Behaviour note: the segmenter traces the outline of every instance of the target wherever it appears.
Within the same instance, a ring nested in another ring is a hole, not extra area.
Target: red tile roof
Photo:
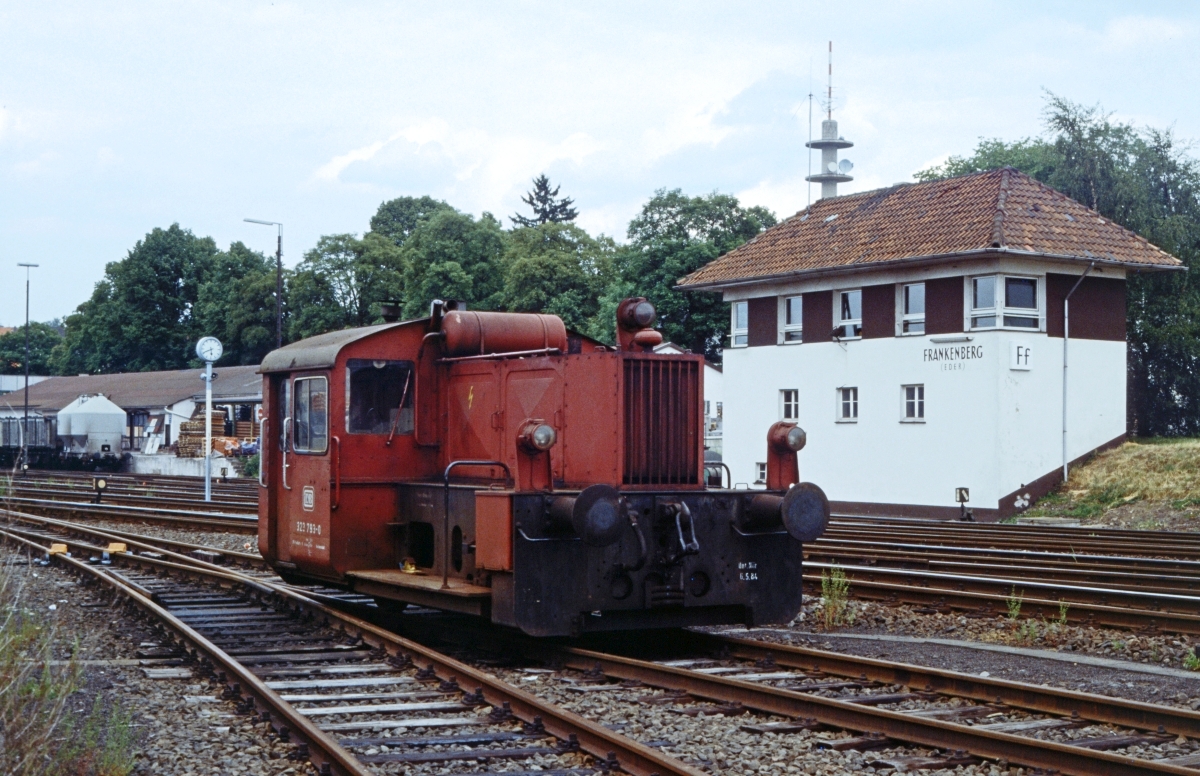
[[[678,281],[683,288],[717,287],[754,280],[953,256],[1011,253],[1082,260],[1152,269],[1182,268],[1182,263],[1143,238],[1011,167],[927,183],[905,184],[869,192],[824,199]]]

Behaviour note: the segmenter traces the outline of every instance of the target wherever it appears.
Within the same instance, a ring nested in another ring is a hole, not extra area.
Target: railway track
[[[80,519],[98,519],[144,523],[186,529],[209,530],[253,535],[257,533],[257,516],[243,514],[215,512],[201,509],[170,509],[158,507],[130,506],[104,502],[97,504],[80,501],[8,496],[0,500],[1,505],[31,513]]]
[[[75,541],[69,547],[82,557],[52,556],[84,577],[105,585],[156,620],[165,634],[158,648],[145,655],[158,666],[185,667],[215,682],[223,698],[237,700],[240,713],[257,716],[267,734],[299,742],[298,755],[311,760],[321,774],[399,773],[422,763],[477,775],[479,763],[519,763],[544,774],[583,775],[618,770],[638,776],[697,776],[698,771],[659,752],[556,707],[465,664],[273,582],[193,562],[178,562],[147,554],[111,553],[108,567],[82,558],[101,558],[106,546]],[[7,540],[41,555],[52,545],[8,527],[0,531]]]
[[[91,501],[96,498],[94,479],[104,479],[106,489],[100,500],[107,503],[130,506],[157,506],[173,508],[216,508],[222,511],[251,514],[257,511],[257,484],[233,487],[215,483],[211,501],[204,502],[202,480],[199,486],[190,483],[183,485],[161,480],[145,480],[141,478],[103,473],[84,476],[66,476],[59,474],[49,476],[24,473],[6,480],[5,489],[10,495],[34,498],[52,498],[60,500]]]
[[[806,731],[823,735],[817,746],[884,752],[868,762],[883,769],[951,768],[989,758],[1070,773],[1195,773],[1200,760],[1200,714],[1189,711],[719,635],[671,632],[666,657],[648,660],[617,652],[565,647],[521,639],[508,644],[511,651],[538,656],[557,668],[572,692],[627,695],[630,703],[669,707],[681,714],[719,714],[754,734],[777,735]],[[271,714],[276,735],[294,718],[269,706],[257,680],[364,767],[404,767],[424,763],[475,763],[477,759],[539,758],[538,769],[583,773],[613,767],[609,740],[588,750],[602,759],[582,766],[567,728],[539,727],[529,713],[508,719],[496,689],[480,683],[490,713],[481,714],[478,694],[462,690],[487,677],[436,652],[313,602],[308,596],[272,581],[262,566],[256,579],[188,555],[195,546],[28,516],[41,524],[37,531],[5,528],[9,538],[46,547],[49,540],[68,540],[84,554],[97,555],[114,537],[139,544],[140,556],[116,555],[118,566],[98,568],[73,557],[76,566],[123,583],[224,652],[225,658],[208,656],[214,676],[227,688],[237,684],[243,708]],[[158,660],[181,661],[208,672],[195,640],[173,628],[180,641],[153,653]],[[327,743],[307,729],[288,728],[312,749]],[[445,636],[439,617],[410,619],[435,623],[415,626]],[[496,643],[496,633],[467,637],[475,643]],[[341,773],[337,757],[313,760]],[[254,556],[232,556],[224,561],[254,564]],[[936,749],[932,752],[897,749],[904,744]],[[549,764],[546,758],[568,759],[565,767]],[[241,666],[240,673],[221,662],[226,658]],[[643,650],[663,648],[638,639]]]

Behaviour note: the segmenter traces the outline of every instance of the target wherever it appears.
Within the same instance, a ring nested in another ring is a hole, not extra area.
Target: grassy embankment
[[[79,703],[88,680],[81,666],[71,655],[61,660],[60,633],[48,611],[40,611],[29,601],[20,566],[14,566],[15,555],[0,560],[0,773],[29,776],[125,776],[133,769],[135,740],[129,713],[118,705],[108,707],[100,694],[93,694],[92,704]],[[75,644],[65,650],[74,653]]]
[[[1096,456],[1085,464],[1072,469],[1069,482],[1041,500],[1025,514],[1032,516],[1076,517],[1088,523],[1103,523],[1127,528],[1189,530],[1200,530],[1200,438],[1136,440]]]

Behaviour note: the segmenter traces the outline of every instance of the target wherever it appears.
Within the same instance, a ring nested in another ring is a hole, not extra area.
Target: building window
[[[862,315],[861,290],[839,292],[840,310],[836,336],[842,339],[849,339],[862,337]]]
[[[923,422],[925,417],[924,385],[907,385],[902,387],[904,407],[903,420],[909,422]]]
[[[734,347],[743,347],[748,345],[748,302],[742,301],[732,303],[732,320],[731,345]]]
[[[710,400],[704,400],[704,415],[707,417],[711,417],[711,404]]]
[[[785,309],[785,317],[783,333],[783,343],[798,343],[802,341],[802,307],[803,300],[801,296],[787,297],[784,301]]]
[[[797,420],[799,410],[798,389],[785,389],[780,391],[781,417],[784,420]]]
[[[292,446],[297,453],[323,454],[327,451],[329,422],[328,411],[328,385],[325,377],[295,379],[294,384],[295,397],[294,402]]]
[[[716,416],[719,420],[723,418],[723,402],[716,402]]]
[[[1040,325],[1037,279],[1024,277],[988,276],[972,278],[971,301],[971,329],[995,328],[1000,325],[1011,328],[1038,329]]]
[[[902,312],[902,334],[923,334],[925,330],[925,283],[920,283],[903,285]]]
[[[843,387],[837,389],[838,401],[838,413],[837,417],[839,422],[856,422],[858,415],[858,391],[857,387]]]
[[[764,462],[756,463],[756,475],[755,484],[765,484],[767,477],[767,464]]]

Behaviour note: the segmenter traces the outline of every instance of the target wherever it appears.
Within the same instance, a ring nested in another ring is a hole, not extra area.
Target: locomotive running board
[[[346,579],[353,591],[366,595],[395,600],[418,605],[485,617],[490,616],[491,589],[455,579],[449,580],[449,588],[442,588],[442,579],[429,576],[408,574],[396,569],[379,569],[347,572]]]

